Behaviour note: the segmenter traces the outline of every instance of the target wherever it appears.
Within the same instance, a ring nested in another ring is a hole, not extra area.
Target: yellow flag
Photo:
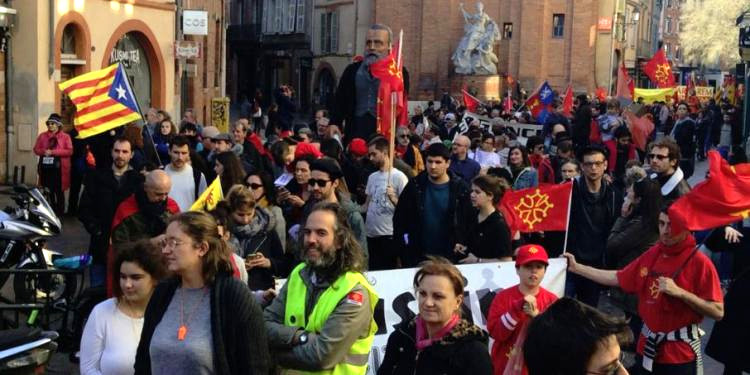
[[[209,211],[215,208],[219,201],[223,200],[223,193],[221,185],[220,178],[217,176],[214,180],[192,205],[190,208],[190,211]]]

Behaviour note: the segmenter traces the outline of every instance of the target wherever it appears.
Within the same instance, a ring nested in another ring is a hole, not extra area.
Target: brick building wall
[[[184,2],[184,9],[195,10],[204,10],[208,12],[208,35],[185,35],[183,39],[201,42],[201,57],[197,59],[190,59],[185,62],[189,64],[196,64],[195,73],[183,75],[182,79],[186,81],[187,88],[184,93],[186,97],[182,98],[182,107],[177,119],[181,119],[184,112],[187,108],[193,108],[197,121],[203,124],[211,124],[211,98],[222,97],[222,76],[224,75],[222,61],[222,56],[225,52],[225,38],[222,31],[224,27],[224,12],[225,0],[189,0]],[[177,78],[175,91],[180,93],[181,83]]]
[[[593,0],[502,0],[484,3],[484,10],[498,25],[502,34],[504,23],[513,23],[513,32],[510,39],[502,39],[495,49],[499,59],[498,74],[510,73],[528,91],[534,90],[545,78],[556,90],[564,90],[570,81],[576,91],[593,91],[596,86],[607,85],[595,82],[596,57],[595,52],[596,24],[598,16],[597,2]],[[375,0],[374,21],[388,25],[397,33],[399,29],[404,29],[404,62],[411,75],[411,97],[426,100],[436,98],[457,76],[450,58],[464,34],[464,20],[458,4],[463,0]],[[552,38],[552,16],[557,13],[565,15],[563,38]],[[476,13],[476,2],[465,2],[465,10],[470,13]]]
[[[6,77],[5,70],[5,53],[0,53],[0,145],[3,145],[0,148],[0,176],[6,176],[6,155],[5,150],[8,146],[7,143],[6,128],[7,124],[5,120],[6,112],[6,94],[5,83]]]

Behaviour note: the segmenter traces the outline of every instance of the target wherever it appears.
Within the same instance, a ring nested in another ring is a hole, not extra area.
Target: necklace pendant
[[[179,341],[183,341],[188,331],[187,327],[185,325],[181,325],[178,330],[177,337]]]

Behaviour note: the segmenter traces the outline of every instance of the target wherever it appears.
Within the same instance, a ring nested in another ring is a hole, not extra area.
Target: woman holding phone
[[[291,267],[291,261],[286,256],[274,227],[275,223],[274,216],[258,206],[252,191],[244,186],[238,185],[231,188],[225,200],[219,203],[222,207],[226,207],[230,213],[229,229],[232,234],[230,241],[241,257],[245,259],[245,267],[248,273],[248,284],[251,290],[266,290],[274,287],[274,277],[287,277]]]

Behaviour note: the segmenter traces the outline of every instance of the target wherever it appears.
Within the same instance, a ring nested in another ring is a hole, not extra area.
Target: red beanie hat
[[[364,139],[360,138],[354,138],[349,145],[349,149],[352,154],[359,157],[367,155],[368,151],[368,147]]]

